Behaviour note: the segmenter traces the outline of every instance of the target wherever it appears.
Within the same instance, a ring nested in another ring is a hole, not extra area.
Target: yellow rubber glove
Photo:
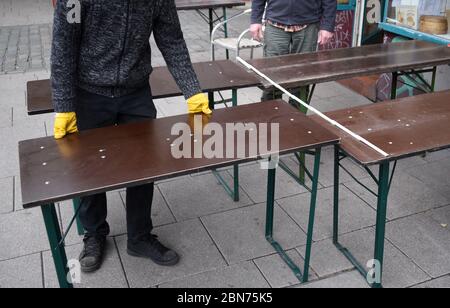
[[[54,135],[55,139],[60,139],[64,137],[68,134],[74,133],[78,132],[76,116],[75,112],[71,112],[69,113],[57,113],[55,117],[54,130]]]
[[[209,102],[208,98],[205,94],[201,93],[200,93],[188,99],[187,103],[188,105],[188,109],[190,114],[199,113],[203,113],[207,115],[211,115],[212,113],[211,109],[209,107]]]

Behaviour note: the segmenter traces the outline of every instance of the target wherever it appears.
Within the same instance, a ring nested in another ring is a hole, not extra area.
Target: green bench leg
[[[60,287],[63,288],[73,288],[73,286],[67,279],[69,272],[67,258],[65,250],[64,244],[60,243],[62,239],[61,231],[58,220],[54,204],[49,204],[41,207],[44,220],[49,240],[50,246]]]
[[[273,237],[274,213],[275,196],[276,176],[276,169],[269,169],[268,174],[266,221],[266,238],[286,264],[292,271],[299,281],[303,283],[308,282],[309,276],[309,271],[313,238],[314,227],[318,188],[320,167],[321,153],[321,149],[317,149],[315,153],[314,171],[313,175],[311,193],[310,210],[308,226],[307,241],[305,252],[305,260],[303,274],[296,264],[292,260],[278,242]]]
[[[305,171],[303,167],[304,166],[306,161],[306,157],[305,153],[299,153],[300,161],[301,162],[299,168],[299,179],[301,183],[305,184],[306,180]],[[309,105],[309,90],[310,92],[309,86],[305,86],[300,88],[300,94],[299,98],[303,101],[308,103]],[[308,110],[305,106],[300,106],[300,111],[305,114],[307,114]]]

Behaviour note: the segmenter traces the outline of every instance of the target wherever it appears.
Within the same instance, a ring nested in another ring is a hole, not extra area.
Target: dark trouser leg
[[[152,231],[153,227],[151,216],[152,205],[154,190],[154,183],[150,184],[127,188],[126,204],[128,239],[135,242]],[[126,97],[120,102],[118,118],[118,124],[123,124],[137,122],[157,118],[157,112],[152,100],[152,95],[149,88],[144,89]]]
[[[90,93],[83,90],[79,89],[77,107],[77,121],[78,129],[81,131],[114,125],[116,122],[116,107],[115,100],[113,99]],[[99,194],[91,196],[80,198],[80,207],[79,218],[86,232],[87,237],[96,235],[105,236],[109,234],[110,229],[106,221],[107,215],[107,201],[106,194]]]
[[[267,25],[265,34],[264,57],[272,57],[277,56],[286,55],[290,53],[291,40],[291,33],[285,32],[284,30],[274,27],[270,25]],[[261,100],[265,101],[277,99],[282,99],[282,93],[278,90],[271,90],[264,90]]]

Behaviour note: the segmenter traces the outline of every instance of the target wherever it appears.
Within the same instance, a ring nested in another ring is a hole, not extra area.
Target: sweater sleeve
[[[174,0],[161,0],[159,13],[154,22],[154,35],[156,43],[162,54],[172,75],[187,100],[197,94],[202,92],[195,72],[193,68],[188,50],[183,35]]]
[[[321,22],[321,30],[325,30],[330,32],[334,32],[335,30],[335,26],[337,10],[337,1],[335,0],[322,0],[322,4],[323,14]]]
[[[53,37],[51,53],[51,76],[52,96],[54,108],[57,113],[62,112],[71,112],[75,111],[77,83],[77,66],[80,42],[81,40],[81,21],[82,7],[70,0],[58,0],[54,14]]]
[[[264,14],[266,7],[267,0],[253,0],[252,3],[251,23],[254,24],[261,24]]]

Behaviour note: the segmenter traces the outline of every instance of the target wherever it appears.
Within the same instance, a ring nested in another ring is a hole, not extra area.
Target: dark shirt
[[[335,23],[337,8],[337,0],[252,0],[252,15],[251,19],[253,24],[260,24],[262,21],[266,5],[267,5],[266,19],[274,22],[288,26],[295,25],[304,25],[321,22],[321,30],[326,30],[330,32],[334,32]]]

